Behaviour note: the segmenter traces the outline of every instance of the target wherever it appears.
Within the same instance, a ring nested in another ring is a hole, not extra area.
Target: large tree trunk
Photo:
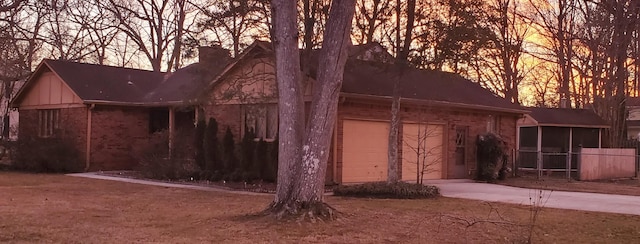
[[[283,0],[273,0],[274,36],[276,46],[276,66],[279,91],[280,117],[280,132],[278,185],[275,199],[267,211],[279,218],[283,217],[300,215],[312,218],[334,218],[332,208],[323,203],[324,183],[332,133],[337,114],[337,104],[343,77],[344,67],[348,56],[347,49],[350,44],[349,37],[352,17],[355,10],[355,0],[337,0],[332,3],[319,62],[318,76],[315,82],[310,117],[303,144],[302,136],[304,119],[299,56],[297,46],[297,36],[290,33],[297,33],[295,24],[296,16],[295,1]]]
[[[293,186],[297,180],[297,163],[301,157],[300,151],[303,137],[304,121],[304,109],[303,92],[301,82],[300,60],[298,46],[298,34],[296,18],[297,14],[297,8],[296,1],[284,0],[272,0],[273,26],[274,30],[272,38],[276,56],[276,75],[279,97],[278,107],[279,111],[279,138],[278,171],[276,195],[272,206],[278,208],[284,204],[292,197]]]
[[[302,169],[300,173],[301,184],[297,185],[296,193],[299,201],[308,203],[321,202],[324,191],[324,184],[333,128],[335,124],[337,113],[337,104],[343,79],[344,67],[348,57],[347,49],[351,44],[349,36],[351,23],[355,9],[355,0],[338,0],[333,3],[324,36],[324,41],[320,56],[318,74],[314,86],[310,117],[306,132],[306,138],[302,148]]]

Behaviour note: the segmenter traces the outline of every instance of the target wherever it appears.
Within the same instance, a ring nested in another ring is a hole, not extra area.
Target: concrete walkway
[[[484,183],[462,182],[438,182],[431,184],[439,187],[442,195],[446,197],[478,200],[485,201],[529,205],[542,195],[542,202],[544,207],[566,209],[636,215],[640,215],[640,196],[634,196],[576,192],[554,191],[543,190],[541,195],[539,190],[514,187]]]
[[[640,215],[640,196],[634,196],[558,191],[550,191],[542,190],[542,196],[543,207],[588,211]],[[540,190],[522,188],[484,183],[476,183],[470,180],[436,180],[434,181],[425,181],[426,184],[438,186],[443,196],[447,197],[468,199],[493,202],[499,202],[525,205],[529,205],[540,196]],[[170,183],[126,178],[103,175],[98,174],[94,172],[87,173],[67,174],[71,176],[107,180],[166,187],[218,192],[224,192],[236,194],[253,195],[265,195],[268,193],[260,193],[241,191],[231,191],[227,189],[212,187],[194,185]]]
[[[86,173],[80,173],[66,174],[70,176],[87,178],[116,181],[139,184],[155,186],[175,188],[197,190],[215,192],[221,192],[237,194],[248,195],[270,195],[267,193],[263,193],[244,191],[233,191],[229,189],[225,189],[220,187],[210,186],[203,186],[186,184],[172,183],[163,182],[157,181],[126,178],[113,176],[103,175],[99,174],[95,172],[90,172]]]

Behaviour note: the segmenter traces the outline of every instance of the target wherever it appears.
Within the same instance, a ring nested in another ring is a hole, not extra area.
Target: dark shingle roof
[[[210,65],[214,67],[208,67],[201,63],[195,63],[174,72],[169,75],[159,84],[157,88],[148,93],[145,97],[145,101],[153,103],[172,102],[195,102],[195,100],[203,90],[225,67],[227,63],[220,65]]]
[[[200,63],[195,63],[171,73],[153,72],[153,71],[76,62],[46,59],[42,62],[54,72],[85,102],[98,102],[118,104],[155,105],[174,103],[181,103],[193,101],[210,81],[223,70],[230,60],[222,59],[212,67],[206,67]]]
[[[640,106],[640,97],[628,97],[626,101],[626,106]]]
[[[597,127],[602,128],[608,126],[606,122],[596,114],[593,110],[585,109],[556,108],[546,108],[530,107],[529,110],[531,111],[530,116],[537,121],[539,125],[571,126],[578,127],[582,126],[585,127]]]
[[[163,77],[164,73],[135,69],[73,62],[58,60],[44,60],[43,62],[48,66],[83,100],[134,103],[138,103],[145,102],[144,98],[147,93],[158,87],[159,82]]]
[[[404,71],[401,81],[401,97],[411,99],[417,99],[456,104],[461,104],[504,109],[509,110],[518,110],[525,111],[523,107],[512,103],[505,99],[497,96],[488,90],[483,88],[478,84],[466,79],[459,75],[449,72],[409,68]],[[345,68],[344,79],[342,90],[345,93],[382,96],[392,97],[395,74],[393,64],[386,64],[357,60],[349,60]]]

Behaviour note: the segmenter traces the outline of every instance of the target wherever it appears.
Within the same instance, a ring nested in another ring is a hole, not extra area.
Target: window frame
[[[38,136],[42,138],[49,138],[55,136],[60,124],[60,109],[38,109]]]
[[[253,129],[255,134],[255,141],[263,140],[269,142],[275,141],[278,134],[278,119],[279,121],[277,103],[265,103],[261,104],[243,104],[241,107],[241,119],[242,123],[241,127],[242,135],[243,136],[247,133],[246,129]]]

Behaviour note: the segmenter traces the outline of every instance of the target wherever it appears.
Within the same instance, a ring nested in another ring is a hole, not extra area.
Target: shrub
[[[239,168],[242,171],[250,171],[252,166],[254,166],[255,156],[255,149],[256,145],[255,138],[255,133],[253,129],[246,127],[245,132],[240,145],[241,149],[241,164]]]
[[[222,144],[223,168],[223,172],[228,173],[234,171],[237,167],[237,162],[238,160],[236,155],[234,138],[230,128],[227,126],[223,140]]]
[[[220,152],[217,135],[218,131],[218,126],[217,122],[214,118],[210,118],[205,131],[204,141],[203,145],[205,154],[205,159],[206,163],[205,169],[211,171],[221,170],[220,159],[220,155],[219,150]]]
[[[404,182],[391,183],[383,182],[374,182],[372,183],[367,183],[355,185],[341,185],[336,187],[333,191],[335,195],[340,196],[362,197],[371,198],[381,198],[404,199],[414,199],[433,198],[440,195],[438,187]]]
[[[504,179],[508,170],[507,163],[507,156],[506,143],[503,139],[496,135],[491,133],[478,136],[477,145],[477,179],[490,182],[494,182],[498,179]]]
[[[202,169],[204,169],[206,165],[205,156],[204,142],[204,138],[206,127],[206,121],[204,120],[199,120],[196,125],[194,138],[195,156],[195,161],[198,166]]]
[[[266,175],[265,168],[266,170],[266,165],[268,161],[267,152],[267,142],[262,139],[260,139],[255,145],[255,153],[253,163],[254,164],[251,169],[250,172],[254,172],[253,173],[257,178],[261,178],[265,176]]]
[[[137,155],[139,162],[138,170],[146,177],[154,179],[168,180],[185,179],[194,176],[200,169],[196,164],[194,159],[189,157],[189,141],[190,137],[183,132],[177,131],[174,137],[174,143],[172,155],[169,154],[168,141],[168,131],[155,132],[143,146],[142,144],[140,155]]]
[[[41,138],[29,137],[22,137],[11,146],[12,168],[18,170],[22,170],[36,172],[48,172],[52,173],[69,172],[81,172],[84,168],[84,163],[81,159],[80,153],[77,149],[74,143],[70,138],[62,137]]]

